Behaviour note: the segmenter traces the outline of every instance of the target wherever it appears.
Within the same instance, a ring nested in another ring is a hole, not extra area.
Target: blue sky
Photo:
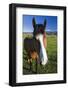
[[[44,22],[44,20],[45,18],[47,22],[45,31],[52,32],[58,31],[57,30],[57,16],[41,16],[27,15],[23,15],[22,18],[23,18],[22,22],[24,22],[22,24],[24,25],[23,30],[24,28],[24,32],[33,32],[32,20],[33,18],[34,17],[37,24],[43,24]]]

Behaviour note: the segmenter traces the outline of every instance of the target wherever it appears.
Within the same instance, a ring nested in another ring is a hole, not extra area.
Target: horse
[[[45,30],[46,26],[46,21],[45,19],[43,24],[36,24],[35,18],[32,19],[33,31],[33,37],[29,38],[28,37],[24,39],[24,49],[26,50],[28,57],[28,63],[30,63],[31,65],[32,60],[36,60],[36,66],[37,64],[38,63],[39,63],[43,65],[45,65],[47,63],[48,59],[46,51],[47,43],[47,39]]]

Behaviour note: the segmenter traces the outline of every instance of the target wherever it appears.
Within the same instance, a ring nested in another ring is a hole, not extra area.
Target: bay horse
[[[32,21],[33,29],[34,27],[33,33],[33,37],[31,38],[25,38],[24,41],[24,48],[26,51],[28,55],[28,61],[31,65],[32,60],[36,60],[36,67],[37,65],[38,62],[42,64],[43,65],[45,65],[46,64],[48,60],[46,51],[47,43],[47,39],[45,30],[46,26],[46,21],[45,19],[43,24],[36,24],[35,18],[33,18]],[[31,67],[30,66],[30,68],[31,68]],[[36,68],[37,70],[37,67]]]

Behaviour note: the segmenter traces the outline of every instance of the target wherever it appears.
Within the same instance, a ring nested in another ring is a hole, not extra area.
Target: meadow
[[[50,34],[52,35],[47,35],[47,48],[46,49],[48,57],[48,63],[44,66],[39,65],[41,64],[37,64],[37,74],[45,74],[53,73],[57,73],[57,35],[56,35]],[[25,75],[32,74],[36,74],[35,71],[36,73],[36,68],[35,70],[36,66],[36,63],[34,59],[32,62],[32,70],[30,70],[30,66],[27,60],[28,60],[27,52],[23,49],[23,53],[21,54],[23,54],[22,61],[23,59],[22,64],[22,73]],[[29,37],[29,38],[33,36],[30,34],[23,34],[23,38]]]

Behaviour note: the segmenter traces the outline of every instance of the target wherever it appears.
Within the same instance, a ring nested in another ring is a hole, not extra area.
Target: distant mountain
[[[51,35],[57,35],[57,31],[46,31],[46,34]],[[32,35],[34,33],[32,32],[24,32],[24,34],[28,34]]]
[[[25,34],[32,34],[34,32],[22,32]]]
[[[46,34],[51,35],[57,35],[57,31],[46,31]]]

